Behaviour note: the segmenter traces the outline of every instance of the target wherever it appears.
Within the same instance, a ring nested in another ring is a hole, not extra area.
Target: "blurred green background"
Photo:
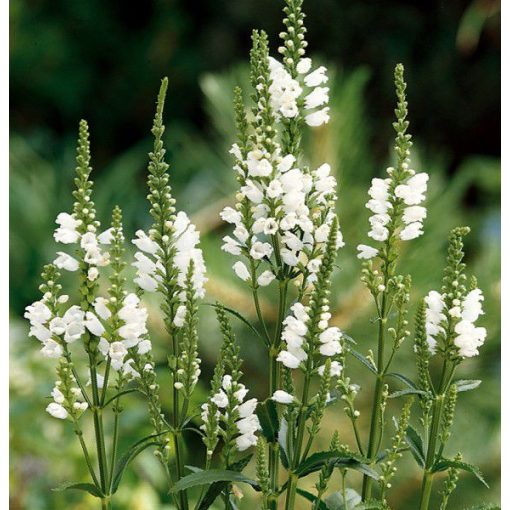
[[[149,132],[160,77],[170,76],[166,138],[174,191],[179,207],[190,213],[201,231],[210,280],[207,301],[221,300],[253,318],[253,311],[247,291],[231,273],[232,258],[219,250],[225,228],[218,219],[218,211],[231,200],[236,186],[227,150],[234,138],[231,102],[232,86],[247,83],[246,62],[252,28],[265,28],[275,48],[281,25],[281,2],[269,0],[148,1],[141,3],[53,0],[11,0],[11,166],[10,170],[11,450],[11,509],[94,509],[97,504],[79,493],[51,491],[60,482],[85,478],[78,445],[68,427],[43,412],[54,379],[53,362],[40,358],[36,340],[27,338],[28,328],[21,318],[24,306],[38,298],[39,271],[57,250],[51,234],[56,213],[70,209],[77,122],[85,117],[91,125],[96,202],[104,223],[115,202],[123,206],[128,237],[149,223],[145,194],[146,153],[151,147]],[[425,236],[405,246],[401,270],[413,273],[413,303],[440,283],[449,228],[469,223],[473,230],[467,241],[467,261],[486,295],[484,323],[490,333],[479,357],[463,363],[462,377],[484,380],[478,391],[460,394],[454,433],[446,454],[462,451],[466,461],[480,465],[491,487],[488,491],[470,476],[462,475],[450,509],[466,509],[482,502],[499,503],[500,313],[500,81],[500,2],[488,0],[350,2],[346,0],[309,0],[305,2],[311,54],[329,65],[332,78],[332,122],[304,139],[312,165],[330,161],[339,179],[339,214],[347,246],[342,251],[334,284],[335,322],[356,339],[362,352],[375,347],[373,309],[360,281],[354,246],[366,240],[367,214],[364,205],[370,179],[381,173],[391,158],[394,63],[401,61],[406,66],[416,169],[431,175]],[[149,451],[135,461],[118,494],[117,509],[170,509],[161,471]],[[265,398],[266,362],[262,346],[237,323],[247,381],[254,396]],[[220,341],[211,308],[203,307],[201,314],[201,355],[204,361],[204,381],[197,391],[197,401],[204,399]],[[415,509],[419,477],[414,465],[405,457],[389,500],[398,509]],[[123,447],[149,430],[143,400],[132,399],[123,415]],[[325,447],[333,430],[338,429],[344,442],[353,444],[348,424],[338,406],[328,412],[318,446]],[[368,427],[371,380],[353,359],[348,369],[362,388],[359,398],[363,430]],[[153,339],[165,389],[165,340],[155,303],[151,300]],[[411,377],[415,375],[410,341],[403,346],[398,368]],[[253,508],[254,495],[248,488],[239,508]],[[274,318],[274,300],[269,293],[263,300],[268,315]],[[202,446],[191,436],[189,458],[196,458]],[[397,412],[401,402],[390,405],[388,416]],[[303,487],[313,487],[313,476],[303,480]],[[353,474],[350,479],[355,488],[360,480]]]

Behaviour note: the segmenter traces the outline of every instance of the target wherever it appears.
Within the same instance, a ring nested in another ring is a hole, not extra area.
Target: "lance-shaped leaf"
[[[413,456],[420,467],[425,467],[425,457],[423,447],[423,443],[422,439],[416,430],[410,425],[406,428],[406,434],[405,438],[408,445]]]
[[[457,392],[462,392],[469,391],[475,389],[480,385],[482,381],[480,380],[459,380],[452,383],[455,384],[457,388]]]
[[[228,481],[219,481],[212,484],[208,489],[206,493],[200,503],[195,510],[205,510],[209,508],[214,502],[219,495],[229,486],[230,482]],[[249,454],[244,457],[234,464],[230,466],[230,470],[240,472],[247,466],[253,455],[254,454]],[[199,472],[198,470],[194,472]]]
[[[261,427],[262,433],[267,441],[270,443],[276,442],[278,437],[279,425],[278,420],[278,416],[276,408],[276,403],[271,399],[267,399],[267,400],[258,404],[256,411]]]
[[[482,473],[478,467],[474,465],[464,462],[451,459],[441,458],[433,465],[432,472],[439,472],[444,471],[450,468],[456,468],[468,472],[472,474],[482,483],[488,488],[490,487],[485,480]]]
[[[325,451],[312,454],[296,468],[295,472],[300,478],[306,476],[311,473],[320,470],[324,465],[332,463],[337,467],[339,467],[356,470],[374,479],[378,479],[379,475],[365,463],[363,458],[354,454],[347,454],[337,451]]]
[[[208,485],[218,482],[226,482],[247,483],[257,490],[259,488],[256,481],[236,471],[228,470],[207,470],[193,473],[182,478],[171,488],[170,493],[177,492],[188,489],[195,486]]]
[[[93,496],[100,498],[104,496],[99,488],[93,484],[89,483],[70,482],[65,482],[52,490],[57,492],[67,490],[79,490],[87,492]]]
[[[318,500],[317,496],[309,492],[299,488],[298,487],[296,492],[307,500],[313,503],[314,503]],[[325,502],[320,500],[318,506],[319,510],[328,510],[328,507],[327,507]]]
[[[363,355],[357,351],[351,348],[349,348],[349,353],[351,354],[359,361],[371,371],[372,373],[377,374],[377,370],[375,366]]]

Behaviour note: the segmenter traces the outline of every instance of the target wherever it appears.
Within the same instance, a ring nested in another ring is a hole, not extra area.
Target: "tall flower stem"
[[[434,401],[432,413],[432,422],[428,437],[427,452],[425,462],[420,501],[420,510],[428,510],[432,487],[433,477],[432,468],[435,461],[436,446],[438,437],[438,431],[443,408],[445,393],[452,376],[448,376],[448,365],[447,360],[444,361],[440,385]]]
[[[369,442],[367,452],[367,457],[372,461],[377,454],[378,446],[380,442],[381,430],[380,431],[381,410],[381,402],[384,383],[385,368],[384,363],[385,338],[386,322],[386,316],[387,296],[385,291],[382,298],[379,318],[378,341],[378,358],[377,371],[378,369],[372,411],[370,429]],[[371,498],[372,479],[365,475],[363,479],[362,497],[364,501]]]
[[[99,393],[97,383],[96,361],[92,353],[89,353],[90,372],[91,384],[92,388],[93,418],[99,469],[101,488],[104,493],[107,493],[108,489],[108,471],[106,453],[102,414],[102,409],[99,397]]]
[[[279,348],[283,322],[286,309],[288,286],[288,280],[280,281],[279,292],[279,301],[278,314],[274,339],[269,349],[269,385],[270,397],[280,386],[280,372],[277,357],[280,349]],[[272,494],[276,494],[278,488],[279,466],[279,449],[278,442],[276,441],[269,445],[269,470]],[[268,500],[270,510],[275,510],[277,507],[277,498]]]

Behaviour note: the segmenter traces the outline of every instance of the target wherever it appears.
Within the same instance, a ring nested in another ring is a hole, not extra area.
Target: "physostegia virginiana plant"
[[[416,377],[391,371],[401,345],[411,334],[408,318],[412,276],[398,273],[401,245],[423,235],[428,174],[413,171],[403,65],[396,65],[395,162],[383,178],[374,178],[369,190],[370,244],[357,245],[363,281],[372,296],[377,316],[374,338],[365,357],[347,334],[331,324],[331,282],[339,249],[344,245],[336,212],[337,183],[328,161],[311,168],[301,142],[304,131],[318,129],[329,120],[328,71],[305,56],[307,47],[302,0],[286,0],[284,26],[278,59],[271,57],[266,33],[254,30],[250,58],[250,107],[240,87],[233,91],[237,138],[231,149],[238,186],[234,205],[221,211],[221,218],[232,226],[232,234],[224,237],[222,249],[235,257],[233,271],[250,289],[258,324],[252,325],[237,312],[214,302],[223,342],[214,372],[207,401],[198,405],[194,392],[201,376],[197,322],[200,301],[205,298],[206,272],[198,231],[173,199],[165,157],[163,112],[168,79],[161,84],[153,126],[154,146],[149,155],[148,194],[152,224],[147,232],[138,229],[132,242],[137,248],[133,262],[126,257],[120,207],[113,210],[111,227],[101,233],[93,201],[87,124],[80,124],[73,212],[58,214],[55,240],[67,246],[43,272],[42,299],[26,308],[31,332],[42,344],[41,354],[57,361],[57,379],[47,411],[54,417],[72,423],[91,479],[62,486],[87,491],[101,500],[102,508],[110,508],[126,467],[143,449],[154,449],[166,476],[172,505],[179,510],[203,510],[219,503],[226,509],[237,508],[240,487],[246,484],[259,493],[259,505],[266,510],[304,508],[318,509],[389,509],[388,497],[400,458],[409,452],[423,472],[419,510],[428,510],[435,472],[449,472],[440,492],[441,510],[445,510],[462,469],[483,480],[478,468],[446,454],[458,393],[476,387],[480,382],[455,380],[455,370],[464,358],[476,356],[487,332],[475,324],[482,312],[483,295],[474,280],[466,281],[462,239],[468,228],[456,228],[451,233],[442,290],[430,292],[418,306],[415,331]],[[248,323],[254,341],[261,341],[267,353],[267,385],[262,403],[252,396],[243,381],[240,351],[230,321],[230,316]],[[119,455],[122,405],[132,391],[142,392],[153,432]],[[142,304],[145,293],[157,293],[165,329],[161,345],[166,349],[171,387],[158,385],[147,324],[148,313]],[[348,375],[348,362],[362,363],[374,383],[369,430],[361,429],[356,401],[360,388]],[[315,450],[325,412],[339,420],[346,416],[353,434],[343,438],[335,431],[325,452]],[[259,296],[262,287],[274,292],[279,307],[274,325],[264,316]],[[76,292],[63,293],[59,270],[77,273]],[[386,415],[388,398],[405,398],[392,428]],[[185,441],[191,438],[203,447],[202,461],[190,458]],[[300,480],[315,473],[316,480],[313,492],[300,488]],[[84,438],[82,422],[89,419],[93,422],[93,441]],[[137,268],[134,282],[127,282],[123,272],[127,263]],[[256,480],[243,473],[254,456]],[[438,381],[428,366],[436,362],[442,365]],[[349,473],[354,470],[363,475],[359,488]],[[100,296],[100,279],[108,279],[108,292]],[[171,404],[167,415],[161,404],[162,396]],[[405,385],[403,389],[389,391],[394,382]],[[340,472],[339,487],[332,474]]]

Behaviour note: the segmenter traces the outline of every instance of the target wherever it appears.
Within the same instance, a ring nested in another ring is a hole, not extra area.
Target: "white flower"
[[[283,350],[281,351],[280,351],[277,357],[277,361],[279,361],[284,364],[283,365],[287,367],[287,368],[296,369],[298,368],[301,362],[299,359],[288,351],[284,350]]]
[[[418,222],[414,222],[407,225],[400,233],[400,238],[405,241],[414,239],[422,235],[423,233],[422,227],[422,223]]]
[[[56,223],[60,225],[54,232],[54,237],[56,241],[61,243],[66,244],[76,243],[79,238],[79,234],[76,229],[80,225],[80,221],[75,219],[73,216],[67,213],[59,213],[56,219]]]
[[[52,416],[59,419],[65,419],[68,417],[68,413],[65,408],[61,405],[55,402],[52,402],[46,407],[46,411]]]
[[[329,100],[329,87],[316,87],[312,92],[305,97],[305,109],[312,109],[327,103]]]
[[[108,355],[110,356],[111,362],[112,367],[116,370],[120,370],[123,366],[124,357],[126,356],[128,352],[126,346],[121,342],[117,341],[111,343],[109,348]]]
[[[223,239],[224,243],[221,248],[224,251],[233,255],[240,255],[241,253],[241,245],[235,240],[229,236],[224,236]]]
[[[50,310],[45,303],[41,301],[37,301],[30,305],[25,308],[26,312],[25,311],[24,317],[29,320],[31,324],[43,324],[50,320],[52,314]]]
[[[185,305],[180,305],[177,309],[173,321],[175,326],[179,328],[183,326],[185,321],[187,310]]]
[[[421,222],[425,219],[427,215],[427,211],[425,207],[419,206],[409,206],[404,209],[403,218],[404,224],[408,224],[416,222]]]
[[[152,349],[152,345],[150,340],[142,340],[138,345],[138,354],[143,355],[147,353]]]
[[[275,278],[275,276],[271,271],[267,270],[262,273],[261,273],[257,279],[257,282],[259,286],[266,286],[270,284]]]
[[[290,394],[282,390],[278,390],[273,393],[271,399],[281,404],[289,404],[293,402],[294,402],[294,397]]]
[[[75,271],[79,269],[79,261],[67,254],[63,252],[57,252],[57,257],[53,262],[59,269],[63,269],[69,271]]]
[[[241,280],[246,281],[250,279],[251,277],[250,273],[246,266],[243,262],[239,261],[237,261],[233,266],[233,268],[236,274]]]
[[[341,352],[341,347],[340,342],[336,341],[329,341],[331,342],[321,344],[319,348],[319,351],[322,355],[327,356],[332,356]]]
[[[319,341],[324,344],[324,343],[328,343],[334,341],[338,341],[342,337],[342,333],[338,327],[330,327],[325,330],[319,335]]]
[[[147,236],[143,230],[138,230],[135,234],[138,238],[131,241],[135,244],[139,250],[154,255],[158,252],[159,248],[158,244]]]
[[[327,70],[324,66],[321,66],[315,70],[311,73],[306,76],[304,80],[306,86],[311,87],[315,87],[324,83],[328,81],[328,78],[326,74]]]
[[[235,440],[238,451],[242,452],[252,446],[255,446],[257,443],[257,437],[253,434],[247,434],[239,436],[238,436]]]
[[[88,280],[90,281],[94,281],[98,278],[99,274],[97,267],[91,267],[88,269],[87,276]]]
[[[241,213],[237,211],[231,207],[225,207],[220,214],[220,217],[225,221],[229,223],[236,224],[240,223],[242,218]]]
[[[97,317],[93,312],[87,311],[85,317],[87,318],[84,322],[85,327],[94,335],[99,337],[102,336],[105,331],[103,326]]]
[[[97,236],[98,241],[100,244],[109,245],[113,240],[113,228],[109,228]]]
[[[305,120],[306,124],[312,127],[316,127],[329,122],[330,117],[329,114],[329,107],[325,107],[321,109],[309,114],[305,115]]]
[[[44,357],[51,358],[59,358],[63,355],[63,350],[62,346],[52,339],[49,339],[44,342],[41,352]]]
[[[471,322],[475,322],[478,318],[483,312],[481,303],[485,300],[482,292],[480,289],[476,288],[468,293],[464,299],[462,305],[462,318]]]
[[[245,418],[253,414],[258,404],[257,398],[253,398],[249,400],[238,406],[238,411],[240,418]]]
[[[304,74],[308,73],[311,67],[312,63],[311,59],[309,58],[301,58],[298,63],[296,67],[297,72],[300,74]]]
[[[257,241],[252,244],[250,252],[251,257],[256,260],[259,260],[265,257],[269,257],[273,251],[272,246],[268,243],[264,243]]]
[[[218,408],[225,408],[228,404],[228,398],[224,391],[222,390],[221,390],[213,396],[211,400]]]
[[[111,312],[109,308],[108,307],[108,300],[102,297],[97,297],[95,301],[94,302],[94,309],[96,313],[100,318],[104,320],[108,320],[111,316]]]
[[[368,260],[373,258],[378,255],[378,251],[377,249],[367,245],[361,244],[357,246],[358,253],[357,257],[360,259],[364,259]]]
[[[333,377],[339,377],[343,368],[341,364],[337,361],[332,361],[330,365],[330,376]],[[325,365],[321,365],[318,369],[319,376],[323,376],[325,371]]]
[[[467,320],[463,320],[456,325],[455,330],[458,336],[454,340],[455,345],[458,347],[460,356],[467,357],[472,357],[479,354],[478,348],[484,343],[487,333],[485,328],[481,327],[475,327],[473,323]]]

